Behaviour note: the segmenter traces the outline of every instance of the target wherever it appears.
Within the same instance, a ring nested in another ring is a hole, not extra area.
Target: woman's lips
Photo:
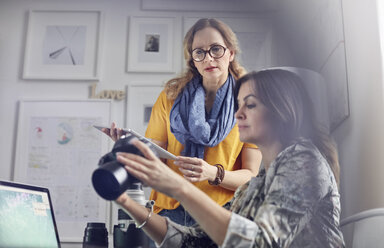
[[[243,130],[247,128],[247,126],[243,125],[238,125],[239,132],[241,130]]]
[[[208,67],[204,69],[206,70],[204,71],[208,71],[208,72],[212,71],[218,67]]]

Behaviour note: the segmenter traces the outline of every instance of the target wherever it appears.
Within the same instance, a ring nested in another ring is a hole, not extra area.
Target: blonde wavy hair
[[[236,55],[240,53],[240,49],[238,43],[237,37],[230,27],[223,22],[217,19],[211,18],[204,18],[198,20],[188,31],[184,38],[183,44],[184,56],[186,63],[187,67],[183,73],[178,77],[170,79],[165,85],[165,91],[169,99],[173,100],[177,98],[177,97],[184,88],[189,81],[194,77],[200,76],[199,72],[195,66],[191,56],[192,50],[192,45],[194,37],[196,33],[204,28],[211,27],[215,29],[220,32],[228,49],[234,52],[234,58],[232,62],[230,62],[229,71],[236,80],[246,73],[245,67],[241,66],[236,57]]]

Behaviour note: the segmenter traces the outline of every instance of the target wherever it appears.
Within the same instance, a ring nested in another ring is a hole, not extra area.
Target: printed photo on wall
[[[174,32],[175,18],[163,17],[155,18],[157,17],[130,17],[129,39],[127,53],[127,72],[174,72],[174,56],[173,49],[175,37]]]
[[[23,79],[42,79],[65,80],[99,80],[100,61],[99,55],[101,44],[100,40],[101,34],[102,13],[99,11],[59,11],[37,10],[31,10],[29,13],[27,35],[25,52],[23,74]]]
[[[161,92],[164,88],[160,83],[140,82],[136,82],[127,86],[127,95],[126,110],[127,108],[126,124],[125,126],[132,129],[141,134],[145,134],[146,129],[151,116],[152,108],[158,97]]]
[[[46,64],[69,65],[84,65],[85,50],[86,40],[86,26],[47,26],[43,46],[43,63]]]
[[[148,34],[150,35],[146,35],[145,52],[159,52],[160,35],[154,34]]]

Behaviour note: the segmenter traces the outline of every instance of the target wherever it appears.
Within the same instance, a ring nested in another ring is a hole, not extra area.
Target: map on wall
[[[39,186],[49,189],[51,197],[59,234],[62,242],[82,242],[84,229],[88,222],[105,222],[108,226],[110,214],[110,203],[98,196],[92,185],[92,173],[98,166],[99,159],[109,151],[109,138],[95,129],[92,125],[105,125],[110,122],[110,116],[111,100],[25,100],[20,102],[14,177],[15,181]]]
[[[100,201],[91,185],[90,175],[97,166],[98,161],[101,156],[101,138],[93,129],[92,124],[96,123],[100,123],[100,119],[92,118],[32,117],[30,123],[30,134],[28,154],[28,169],[27,173],[28,183],[49,187],[51,192],[57,221],[70,220],[79,220],[88,221],[100,218],[100,213],[98,212]]]

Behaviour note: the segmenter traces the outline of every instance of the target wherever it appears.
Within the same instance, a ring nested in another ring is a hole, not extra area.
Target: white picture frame
[[[248,12],[252,13],[256,13],[272,11],[276,10],[276,2],[268,0],[242,0],[240,3],[236,1],[211,0],[208,2],[204,0],[185,1],[175,0],[142,0],[141,8],[145,11],[179,11],[183,12],[187,11],[204,12],[228,12],[228,10],[235,12],[247,13]]]
[[[83,11],[51,10],[30,10],[29,13],[24,62],[23,73],[23,79],[42,79],[65,80],[99,80],[101,40],[102,26],[102,21],[103,17],[101,11],[81,10]]]
[[[88,222],[104,222],[110,231],[110,203],[98,196],[92,185],[92,173],[98,166],[99,159],[110,150],[110,139],[92,126],[110,124],[111,100],[100,99],[90,100],[46,100],[20,100],[16,147],[16,152],[14,170],[14,180],[19,182],[46,187],[50,190],[56,221],[61,242],[82,242],[84,230]]]
[[[149,119],[153,106],[160,94],[164,88],[164,85],[154,83],[150,82],[134,82],[126,86],[127,90],[126,112],[125,125],[126,128],[130,128],[134,130],[144,136],[146,131]],[[146,199],[149,199],[150,194],[152,189],[151,187],[143,187]],[[112,214],[117,211],[114,209],[112,209]]]
[[[174,33],[176,17],[139,17],[131,16],[129,24],[129,39],[127,53],[127,72],[155,72],[174,73],[175,70],[174,65],[174,49],[175,31]]]
[[[127,86],[127,90],[126,113],[127,113],[125,127],[130,128],[143,135],[145,135],[145,133],[151,112],[151,110],[159,95],[164,88],[163,85],[152,83],[142,82],[140,83],[134,83]]]

